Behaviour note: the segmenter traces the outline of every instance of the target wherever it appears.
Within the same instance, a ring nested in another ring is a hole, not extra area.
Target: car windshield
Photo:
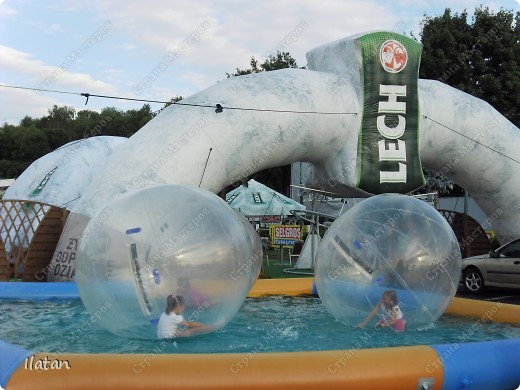
[[[507,257],[519,257],[520,259],[520,240],[516,240],[503,248],[500,252],[500,256]]]

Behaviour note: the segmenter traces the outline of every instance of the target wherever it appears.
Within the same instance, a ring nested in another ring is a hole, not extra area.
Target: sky
[[[318,46],[364,31],[387,30],[418,36],[424,15],[433,16],[441,15],[447,6],[455,13],[467,9],[470,14],[482,3],[494,11],[501,9],[520,11],[520,0],[481,1],[475,0],[436,1],[432,0],[320,0],[269,0],[261,1],[227,0],[167,1],[107,0],[0,0],[0,84],[23,87],[164,101],[176,96],[187,97],[220,81],[237,68],[247,68],[252,55],[261,61],[278,50],[290,52],[300,66],[306,66],[306,52]],[[17,124],[26,115],[36,118],[44,116],[53,105],[68,105],[77,109],[99,110],[104,107],[115,107],[122,110],[139,109],[144,103],[90,97],[87,106],[82,96],[0,87],[0,123]],[[151,103],[152,110],[158,110],[163,104]]]

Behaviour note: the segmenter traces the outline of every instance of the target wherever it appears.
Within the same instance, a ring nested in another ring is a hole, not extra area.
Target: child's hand
[[[363,328],[366,324],[362,322],[363,323],[359,323],[355,326],[358,328]]]
[[[375,326],[376,329],[381,329],[385,327],[386,327],[390,326],[385,322],[378,322]]]

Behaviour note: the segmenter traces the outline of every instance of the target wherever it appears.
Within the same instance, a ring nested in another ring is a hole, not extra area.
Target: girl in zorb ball
[[[404,320],[402,312],[397,303],[397,296],[395,290],[388,290],[384,291],[380,300],[362,323],[358,324],[358,327],[364,327],[374,316],[381,309],[381,319],[376,323],[376,328],[390,327],[397,331],[404,331],[406,321]]]
[[[185,300],[183,296],[179,295],[169,295],[167,298],[167,305],[165,310],[160,317],[157,330],[157,339],[191,336],[190,335],[205,333],[212,331],[215,327],[208,326],[197,322],[187,321],[184,318],[183,314],[185,307]]]

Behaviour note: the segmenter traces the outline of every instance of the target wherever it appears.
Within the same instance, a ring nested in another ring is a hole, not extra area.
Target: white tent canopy
[[[13,184],[15,180],[13,179],[0,179],[0,188],[8,187]]]
[[[306,210],[305,206],[252,179],[245,185],[243,185],[227,193],[226,198],[228,205],[245,216],[257,216],[274,215],[289,216],[291,210]]]
[[[314,268],[315,263],[315,259],[321,239],[318,233],[313,231],[314,232],[309,233],[306,239],[294,268],[299,269],[307,269]]]

